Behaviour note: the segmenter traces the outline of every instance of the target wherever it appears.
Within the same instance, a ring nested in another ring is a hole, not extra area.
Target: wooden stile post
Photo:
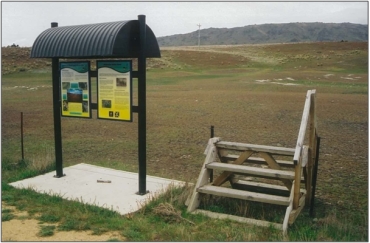
[[[306,167],[307,175],[306,187],[307,191],[306,202],[307,205],[310,205],[311,199],[312,185],[313,167],[315,162],[316,142],[317,138],[316,133],[316,101],[315,103],[316,97],[316,90],[312,90],[311,93],[310,107],[309,114],[309,148],[308,163]]]
[[[293,209],[297,209],[299,207],[300,193],[300,187],[301,175],[301,171],[302,159],[300,159],[295,167],[295,177],[294,190],[293,205]]]
[[[216,148],[214,144],[215,142],[219,141],[219,138],[210,138],[209,141],[206,151],[207,156],[206,156],[202,169],[200,173],[196,184],[195,184],[191,198],[189,202],[188,208],[188,212],[192,212],[193,211],[198,207],[200,203],[199,198],[199,192],[196,190],[200,187],[203,186],[209,182],[210,176],[210,170],[206,168],[206,164],[210,163],[214,161],[217,155]]]
[[[307,173],[306,188],[307,193],[306,198],[306,203],[307,205],[311,204],[309,203],[311,199],[312,185],[312,177],[313,173],[311,150],[311,148],[309,148],[308,155],[308,163],[305,169],[306,169]]]

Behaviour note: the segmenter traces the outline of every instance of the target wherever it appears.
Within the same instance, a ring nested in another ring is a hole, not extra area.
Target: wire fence
[[[230,141],[288,147],[295,147],[296,133],[291,131],[291,139],[284,141],[286,131],[277,131],[272,134],[270,129],[263,131],[257,129],[250,123],[239,125],[212,120],[208,121],[192,119],[180,124],[172,122],[173,117],[163,118],[149,114],[147,118],[147,160],[159,161],[165,159],[202,158],[204,150],[210,137],[220,137],[226,141]],[[118,160],[123,157],[128,160],[136,161],[138,152],[138,124],[137,114],[134,113],[132,123],[96,119],[96,111],[93,111],[92,119],[72,118],[62,117],[62,138],[63,154],[66,160],[71,161],[79,160],[84,161]],[[48,147],[54,150],[54,130],[52,109],[45,111],[8,111],[2,115],[2,130],[3,154],[21,159],[28,159]]]

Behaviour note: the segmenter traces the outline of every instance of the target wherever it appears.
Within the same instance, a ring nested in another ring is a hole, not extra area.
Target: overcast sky
[[[311,22],[339,23],[346,22],[361,24],[368,24],[368,2],[278,2],[6,2],[1,3],[2,41],[2,47],[15,43],[21,46],[31,46],[40,33],[50,27],[50,22],[58,22],[59,26],[63,26],[137,19],[138,15],[142,14],[146,15],[146,22],[157,37],[179,34],[184,34],[198,30],[197,24],[201,24],[201,29],[212,28],[231,28],[257,24],[272,23]]]

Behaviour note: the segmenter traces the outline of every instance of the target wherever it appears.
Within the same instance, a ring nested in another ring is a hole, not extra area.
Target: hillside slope
[[[244,44],[275,43],[304,42],[331,41],[368,41],[368,26],[364,25],[347,23],[342,23],[338,24],[334,23],[317,23],[298,23],[276,24],[251,25],[242,27],[230,28],[215,28],[201,29],[201,34],[200,41],[201,45],[221,45]],[[198,45],[198,30],[190,33],[159,37],[157,39],[160,46],[187,46]]]

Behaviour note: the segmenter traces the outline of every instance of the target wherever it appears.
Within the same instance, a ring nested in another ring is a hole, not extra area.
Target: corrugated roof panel
[[[67,42],[65,46],[64,46],[66,51],[69,52],[73,49],[73,46],[76,46],[78,42],[78,38],[76,38],[79,32],[82,32],[78,29],[80,28],[74,28],[73,30],[72,28],[69,34],[71,37],[71,41]]]
[[[62,58],[107,57],[138,57],[139,53],[139,20],[132,20],[130,21],[124,21],[94,24],[59,27],[49,28],[40,34],[35,41],[31,51],[31,57],[36,58],[47,58],[58,57]],[[147,39],[146,52],[146,57],[160,57],[160,50],[155,35],[147,25],[146,34]]]
[[[77,53],[80,55],[83,55],[83,53],[87,53],[91,44],[91,43],[93,40],[90,35],[89,33],[94,31],[94,30],[93,26],[87,26],[87,28],[82,29],[84,30],[80,30],[81,32],[82,37],[81,41],[77,42],[75,48],[81,52]]]

